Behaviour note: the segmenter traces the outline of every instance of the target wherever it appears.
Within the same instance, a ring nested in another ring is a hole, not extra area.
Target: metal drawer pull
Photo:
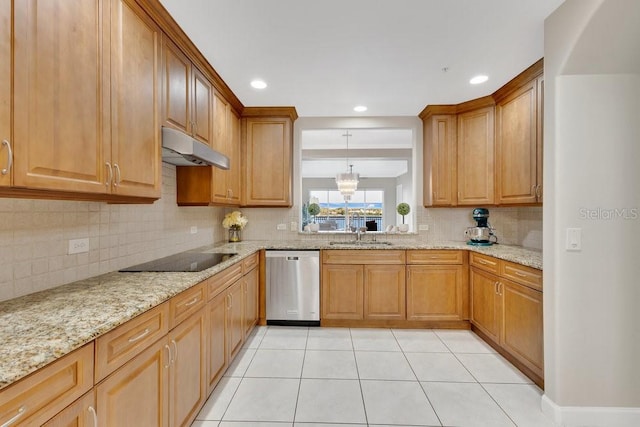
[[[187,303],[185,303],[185,307],[187,307],[191,306],[195,304],[199,301],[199,299],[198,297],[194,297],[192,300]]]
[[[520,277],[527,277],[527,275],[518,271],[514,271],[514,274]]]
[[[170,349],[169,345],[165,344],[164,348],[166,348],[169,356],[168,361],[166,365],[164,365],[164,368],[169,368],[172,362],[172,356],[171,347]]]
[[[111,185],[111,182],[113,178],[113,172],[112,165],[108,162],[105,163],[105,164],[108,170],[108,176],[106,181],[105,184],[107,187]]]
[[[128,339],[128,342],[132,343],[137,341],[141,339],[150,333],[150,329],[148,328],[144,328],[146,329],[139,334]]]
[[[1,170],[1,174],[3,175],[7,175],[11,169],[12,165],[13,158],[12,151],[10,143],[6,140],[2,140],[2,145],[6,146],[8,151],[8,154],[7,167]]]
[[[174,348],[174,353],[173,357],[174,357],[173,361],[174,363],[177,359],[178,355],[178,349],[176,341],[172,339],[171,342]]]
[[[19,420],[26,411],[26,406],[22,405],[18,410],[17,414],[2,425],[1,427],[8,427],[12,425]]]
[[[93,418],[93,421],[94,427],[98,427],[98,420],[96,410],[92,407],[94,406],[89,406],[87,409],[91,414]]]
[[[478,263],[485,265],[489,265],[489,263],[481,259],[476,260],[478,261]]]

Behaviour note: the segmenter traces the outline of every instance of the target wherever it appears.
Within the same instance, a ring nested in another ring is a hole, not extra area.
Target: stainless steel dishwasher
[[[276,250],[266,250],[266,312],[267,324],[272,325],[314,326],[320,326],[320,288],[319,284],[320,276],[319,251],[315,250],[302,251]]]

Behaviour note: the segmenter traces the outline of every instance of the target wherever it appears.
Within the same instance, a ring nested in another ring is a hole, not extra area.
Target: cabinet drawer
[[[0,392],[0,425],[41,425],[73,402],[93,387],[93,363],[94,345],[92,341],[91,343],[65,356],[37,371],[30,376],[8,387]]]
[[[192,314],[196,312],[204,306],[206,302],[206,289],[203,282],[187,290],[172,298],[169,302],[170,306],[169,321],[169,325],[170,329],[176,326]]]
[[[537,269],[506,261],[503,261],[500,266],[500,275],[513,281],[538,290],[542,291],[542,271]]]
[[[463,264],[463,260],[464,252],[457,250],[407,250],[407,264],[432,264],[436,265],[451,264]]]
[[[169,307],[168,303],[164,303],[140,315],[107,333],[96,340],[96,358],[95,381],[97,383],[138,354],[158,339],[167,334],[169,328],[168,323]]]
[[[242,262],[229,267],[206,280],[207,294],[208,301],[210,300],[225,289],[234,283],[242,277]]]
[[[491,272],[495,274],[499,274],[499,260],[495,258],[473,252],[470,252],[470,265],[486,271]]]
[[[323,250],[323,263],[326,264],[405,264],[405,250]]]
[[[243,274],[246,274],[254,268],[259,264],[259,258],[258,253],[254,253],[254,254],[246,258],[242,261],[242,268]]]

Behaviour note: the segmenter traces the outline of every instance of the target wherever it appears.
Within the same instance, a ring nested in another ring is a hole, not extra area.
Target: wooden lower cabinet
[[[500,343],[503,347],[540,376],[543,377],[543,297],[542,292],[502,279],[503,321]]]
[[[471,319],[472,323],[494,341],[499,342],[500,336],[502,303],[498,289],[500,285],[500,281],[499,277],[490,273],[472,267],[470,273],[471,299]]]
[[[227,325],[226,320],[227,316],[228,298],[226,293],[221,293],[211,300],[207,308],[208,318],[207,317],[208,327],[207,341],[208,353],[207,380],[209,393],[211,392],[222,376],[229,364],[227,346]]]
[[[468,317],[465,312],[464,290],[466,266],[458,265],[408,265],[407,270],[407,320],[464,320]]]
[[[170,403],[169,410],[171,426],[189,426],[194,419],[208,395],[206,380],[206,338],[205,334],[206,326],[206,318],[204,309],[180,324],[170,334],[169,339],[173,359],[169,370],[170,374]]]
[[[254,268],[244,275],[243,280],[244,304],[244,337],[248,336],[254,326],[257,324],[259,315],[258,311],[259,309],[259,268]]]
[[[405,265],[364,265],[364,319],[385,319],[404,320],[406,316],[405,287]]]
[[[96,400],[94,391],[92,390],[80,398],[43,425],[45,427],[93,427],[97,426]]]
[[[171,347],[167,341],[161,339],[155,343],[117,370],[103,381],[96,386],[96,395],[98,420],[99,426],[169,426],[169,370],[171,363]]]
[[[163,426],[188,426],[194,419],[207,396],[205,354],[205,311],[201,310],[175,328],[166,338],[158,341],[121,367],[99,384],[96,389],[98,421],[100,426],[144,425]]]
[[[364,270],[362,265],[343,265],[325,264],[322,268],[322,302],[322,319],[334,319],[341,320],[345,319],[360,320],[364,318]]]
[[[227,317],[227,331],[228,335],[227,344],[227,354],[229,360],[233,359],[240,350],[242,346],[244,338],[244,304],[243,281],[239,280],[228,289],[227,296],[228,300]]]

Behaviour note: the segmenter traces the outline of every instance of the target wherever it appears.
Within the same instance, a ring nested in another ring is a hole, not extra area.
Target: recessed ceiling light
[[[488,80],[488,76],[484,75],[478,75],[470,79],[470,84],[480,84],[485,82]]]
[[[354,107],[354,111],[359,112],[363,112],[367,111],[367,107],[362,105],[361,105]]]
[[[257,79],[250,82],[251,86],[256,89],[263,89],[267,87],[267,84],[263,80]]]

